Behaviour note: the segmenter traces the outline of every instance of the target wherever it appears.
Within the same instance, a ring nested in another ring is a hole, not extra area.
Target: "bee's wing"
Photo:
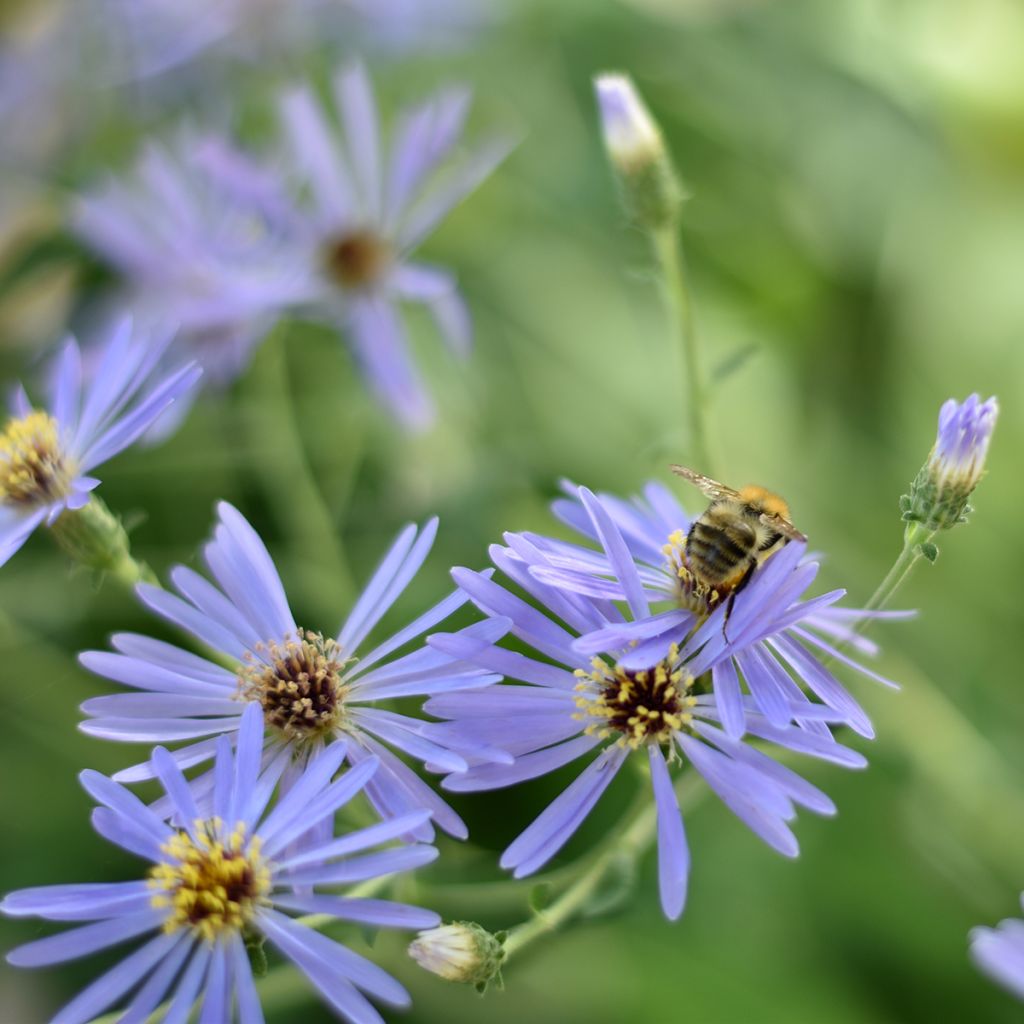
[[[765,525],[776,531],[791,540],[798,541],[807,541],[806,536],[796,529],[790,521],[783,517],[776,515],[765,513],[758,517]]]
[[[700,489],[705,496],[713,500],[720,500],[738,497],[738,492],[712,479],[684,466],[674,464],[669,467],[675,474],[682,477]]]

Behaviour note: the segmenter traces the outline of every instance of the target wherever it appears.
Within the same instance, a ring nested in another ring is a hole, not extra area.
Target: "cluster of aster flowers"
[[[484,180],[509,151],[507,139],[494,139],[465,154],[457,151],[469,106],[469,94],[462,88],[445,89],[402,114],[389,142],[382,137],[372,86],[363,65],[355,63],[336,73],[326,103],[306,84],[295,85],[279,95],[279,135],[268,152],[250,153],[219,134],[184,132],[166,145],[149,145],[131,176],[114,180],[81,198],[73,224],[81,237],[120,272],[128,288],[127,302],[158,323],[174,317],[192,354],[216,384],[234,379],[244,368],[252,349],[280,316],[291,313],[324,321],[344,335],[372,391],[405,427],[421,429],[433,421],[433,406],[410,355],[400,307],[404,303],[424,305],[453,354],[464,358],[471,344],[470,318],[451,272],[413,258],[414,252],[453,207]]]

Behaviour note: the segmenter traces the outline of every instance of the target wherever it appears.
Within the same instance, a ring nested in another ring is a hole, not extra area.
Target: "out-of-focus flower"
[[[311,760],[288,794],[267,813],[267,805],[285,767],[280,760],[260,772],[264,724],[257,708],[251,705],[241,724],[236,758],[226,737],[216,744],[216,782],[210,814],[202,814],[181,771],[167,751],[156,747],[150,763],[173,807],[177,827],[171,828],[125,788],[95,771],[84,771],[79,778],[98,805],[91,820],[102,837],[151,863],[144,881],[47,886],[11,892],[0,904],[0,911],[10,916],[88,923],[16,948],[6,958],[15,966],[38,967],[72,960],[154,932],[154,936],[87,987],[53,1018],[63,1024],[84,1024],[132,994],[123,1020],[143,1021],[168,997],[168,1019],[185,1020],[197,999],[202,1001],[200,1020],[228,1024],[236,1018],[245,1024],[263,1020],[245,942],[252,935],[264,937],[307,976],[331,1008],[350,1021],[382,1021],[362,993],[397,1007],[410,1003],[405,989],[376,964],[295,920],[288,912],[324,914],[377,927],[429,928],[440,920],[433,912],[404,904],[316,893],[317,886],[349,884],[419,867],[437,857],[434,847],[417,844],[366,852],[405,833],[427,813],[388,821],[333,839],[334,813],[367,785],[380,765],[372,758],[332,781],[343,760],[344,743],[332,745]],[[294,840],[326,821],[324,842],[289,853]]]
[[[486,615],[512,623],[509,632],[548,660],[542,662],[473,636],[435,634],[427,642],[438,651],[528,685],[502,685],[433,697],[424,708],[450,721],[452,740],[499,746],[515,756],[514,764],[479,764],[444,781],[445,788],[455,791],[491,790],[541,776],[596,750],[598,754],[576,780],[506,850],[500,863],[521,878],[541,868],[571,837],[630,755],[643,750],[649,763],[658,815],[660,892],[663,909],[672,920],[683,911],[689,870],[689,854],[668,766],[681,756],[692,764],[728,807],[770,846],[789,857],[798,854],[797,842],[786,823],[794,818],[796,803],[822,814],[835,813],[830,799],[795,773],[739,739],[725,724],[733,712],[722,709],[732,699],[750,734],[786,749],[853,767],[864,766],[861,755],[836,743],[827,726],[848,717],[822,704],[812,704],[794,683],[778,695],[781,722],[797,721],[800,727],[775,724],[752,699],[736,693],[724,698],[691,672],[680,643],[665,636],[666,619],[650,618],[635,570],[628,584],[633,631],[624,624],[611,592],[595,597],[544,583],[529,571],[545,557],[526,538],[509,535],[509,548],[492,547],[493,562],[542,607],[560,618],[568,629],[482,574],[454,569],[455,580]],[[581,489],[581,500],[605,546],[605,556],[619,561],[629,556],[617,526],[594,495]],[[657,640],[644,644],[644,658],[637,663],[630,643],[646,631]]]
[[[606,149],[620,186],[624,203],[630,216],[639,227],[650,230],[670,228],[677,222],[684,194],[668,153],[660,130],[630,78],[621,74],[602,74],[594,82]]]
[[[151,427],[173,402],[194,385],[201,371],[192,363],[166,375],[154,372],[169,339],[136,332],[130,320],[122,320],[101,348],[88,380],[84,379],[80,349],[74,339],[68,339],[55,365],[48,389],[48,409],[35,408],[21,386],[14,392],[12,415],[0,436],[0,565],[7,562],[39,524],[51,525],[87,506],[100,481],[89,473],[129,446]]]
[[[913,482],[910,495],[901,498],[901,509],[905,520],[922,524],[929,530],[948,529],[965,521],[971,510],[968,499],[982,476],[990,440],[998,414],[998,403],[994,396],[983,403],[977,394],[972,394],[961,404],[950,398],[940,410],[936,440],[928,459]]]
[[[353,64],[337,75],[333,83],[333,99],[342,129],[341,137],[308,85],[294,88],[282,96],[283,149],[291,163],[296,186],[305,191],[307,200],[297,212],[309,276],[308,304],[315,312],[344,331],[372,388],[404,425],[419,429],[430,423],[434,410],[410,355],[399,311],[400,302],[422,303],[429,310],[443,338],[457,355],[466,355],[472,342],[469,315],[450,272],[412,259],[411,254],[459,201],[476,188],[506,155],[510,147],[506,140],[492,141],[453,161],[468,107],[469,95],[460,89],[443,92],[403,114],[390,146],[383,145],[371,83],[362,64]]]
[[[837,712],[852,729],[867,737],[873,736],[872,724],[859,704],[816,656],[814,650],[888,686],[897,685],[839,650],[827,637],[847,644],[864,654],[876,654],[878,646],[855,633],[853,625],[864,617],[901,618],[910,612],[871,612],[835,606],[845,593],[841,589],[807,600],[801,599],[816,578],[819,564],[805,557],[805,544],[793,541],[769,557],[735,599],[730,612],[727,601],[709,605],[696,594],[686,565],[685,544],[692,520],[664,485],[651,481],[641,497],[627,501],[608,493],[595,497],[564,483],[568,497],[554,501],[553,511],[564,523],[603,546],[596,550],[530,533],[516,542],[531,560],[530,573],[546,585],[607,602],[629,601],[635,621],[621,621],[605,606],[612,621],[575,645],[584,655],[623,647],[625,664],[637,668],[660,656],[666,643],[677,643],[690,675],[710,673],[725,731],[738,739],[745,729],[743,682],[759,712],[778,728],[787,725],[800,684]],[[821,723],[807,722],[807,728],[823,730]]]
[[[73,221],[76,232],[120,272],[129,290],[125,299],[139,320],[157,325],[173,323],[179,326],[177,347],[183,348],[203,366],[208,384],[226,384],[246,367],[254,345],[267,333],[282,310],[302,296],[302,274],[287,244],[287,209],[279,183],[221,137],[184,130],[168,146],[152,143],[145,147],[132,174],[112,180],[78,200]]]
[[[288,763],[283,785],[287,789],[310,757],[329,741],[346,738],[345,757],[354,767],[375,756],[383,766],[367,786],[367,796],[383,817],[429,808],[437,825],[460,838],[467,834],[461,819],[385,743],[440,771],[463,771],[468,763],[452,746],[444,727],[373,706],[377,701],[484,685],[498,678],[425,647],[389,661],[384,659],[453,613],[467,598],[457,591],[364,655],[358,653],[366,637],[407,587],[427,557],[436,533],[436,518],[419,531],[412,523],[400,532],[335,638],[297,626],[273,561],[253,527],[232,507],[222,502],[214,538],[203,551],[217,586],[189,568],[178,566],[170,574],[180,597],[154,586],[140,585],[138,595],[152,610],[224,656],[230,668],[145,636],[121,633],[112,639],[118,653],[85,652],[80,660],[91,671],[144,692],[93,698],[81,706],[92,718],[80,727],[89,735],[125,742],[191,741],[171,755],[182,767],[210,760],[219,734],[235,734],[249,703],[261,706],[268,729],[263,764]],[[470,636],[492,640],[502,636],[502,624],[482,623],[467,628]],[[150,778],[151,768],[144,763],[116,774],[119,782]],[[196,780],[197,797],[206,800],[214,785],[212,772]],[[432,825],[422,822],[414,832],[421,838],[433,837]],[[466,751],[489,757],[478,745],[466,743]]]
[[[501,940],[474,922],[453,922],[423,932],[411,943],[408,950],[409,954],[420,966],[446,980],[461,983],[485,986],[499,975],[504,954]]]
[[[978,927],[970,932],[970,951],[972,958],[979,969],[1020,999],[1024,1000],[1024,920],[1014,918],[1002,920],[996,928]]]
[[[352,39],[393,48],[443,46],[464,40],[494,17],[493,3],[488,0],[93,0],[92,18],[108,26],[108,46],[121,78],[150,78],[170,72],[201,57],[207,58],[207,72],[213,57],[255,61],[303,54],[328,42],[351,44]],[[88,10],[87,1],[78,5]]]

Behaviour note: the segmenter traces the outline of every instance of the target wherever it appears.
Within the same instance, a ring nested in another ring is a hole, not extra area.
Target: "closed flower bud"
[[[629,77],[621,74],[603,74],[594,79],[605,144],[614,170],[622,190],[623,201],[632,220],[641,228],[655,230],[673,226],[677,220],[684,194],[666,149],[660,130]]]
[[[994,396],[982,403],[977,394],[972,394],[961,404],[950,398],[940,409],[937,437],[928,459],[917,475],[911,487],[911,493],[900,500],[904,520],[922,524],[930,530],[948,529],[965,520],[971,510],[968,499],[982,475],[991,436],[998,413],[998,404]]]
[[[449,981],[474,985],[481,989],[498,976],[504,955],[502,937],[495,936],[474,922],[453,922],[420,933],[408,948],[409,955],[423,968]]]

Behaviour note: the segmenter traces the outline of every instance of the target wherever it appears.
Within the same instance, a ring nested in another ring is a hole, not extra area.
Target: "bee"
[[[686,536],[679,575],[709,609],[728,599],[725,617],[727,623],[736,597],[750,581],[757,568],[771,555],[793,540],[805,541],[806,537],[790,523],[788,505],[782,498],[760,486],[750,485],[737,491],[683,466],[671,465],[672,471],[698,487],[711,502],[705,512],[694,520]]]

